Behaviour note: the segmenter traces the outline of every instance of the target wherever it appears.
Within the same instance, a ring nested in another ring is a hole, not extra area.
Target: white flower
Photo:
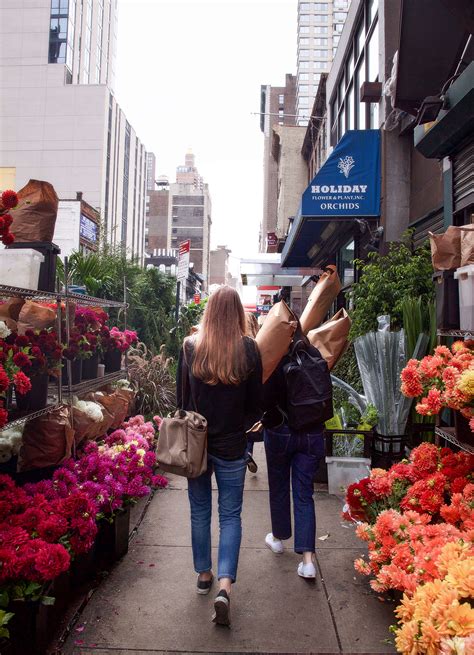
[[[0,338],[4,339],[8,337],[11,333],[11,330],[9,329],[4,321],[0,321]]]
[[[74,396],[73,402],[73,406],[82,412],[83,412],[94,422],[101,422],[103,419],[103,414],[101,406],[97,403],[90,401],[79,400]]]

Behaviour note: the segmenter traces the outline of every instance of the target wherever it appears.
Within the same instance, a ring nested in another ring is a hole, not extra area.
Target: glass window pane
[[[378,0],[369,0],[368,5],[368,23],[370,26],[372,22],[378,9]]]
[[[339,140],[344,134],[346,130],[345,121],[345,112],[344,108],[342,108],[339,115],[338,126],[338,136]]]
[[[355,101],[358,106],[357,129],[366,129],[366,104],[359,101],[360,97],[360,88],[362,84],[365,80],[365,68],[364,61],[363,59],[356,70],[354,79],[355,81]]]
[[[365,40],[365,27],[364,22],[362,19],[360,27],[356,35],[357,53],[359,56],[362,51],[364,46]]]
[[[378,129],[379,125],[379,104],[377,103],[370,103],[370,128],[373,129]]]
[[[354,267],[353,263],[354,257],[354,241],[352,241],[344,247],[341,251],[342,277],[343,282],[343,286],[351,285],[354,281]]]
[[[348,58],[347,65],[347,83],[349,83],[352,78],[352,77],[354,70],[354,60],[353,53],[352,50]]]
[[[343,74],[339,83],[338,93],[339,99],[339,106],[342,104],[344,96],[345,90],[345,83],[344,76]]]
[[[368,43],[368,81],[372,82],[376,81],[379,73],[379,50],[378,27],[378,23],[377,23]]]
[[[355,129],[355,119],[354,96],[354,88],[352,84],[347,92],[346,101],[346,107],[348,118],[348,129]]]

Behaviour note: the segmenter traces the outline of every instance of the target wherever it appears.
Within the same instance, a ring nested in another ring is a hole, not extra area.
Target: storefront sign
[[[277,246],[278,244],[278,238],[275,232],[268,232],[267,235],[267,245],[270,246]]]
[[[189,271],[190,255],[190,240],[187,240],[179,244],[178,265],[177,280],[186,280],[188,276]]]
[[[271,305],[257,305],[256,308],[257,312],[262,313],[267,313],[270,311],[271,307]]]
[[[98,239],[98,225],[88,217],[81,213],[80,220],[80,237],[84,238],[93,243],[97,243]]]
[[[350,130],[344,135],[303,194],[301,206],[301,216],[306,217],[339,218],[380,216],[380,130]]]

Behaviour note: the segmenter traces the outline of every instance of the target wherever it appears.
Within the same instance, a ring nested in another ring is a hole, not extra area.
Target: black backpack
[[[327,363],[316,348],[303,339],[296,337],[283,367],[286,382],[288,421],[289,427],[295,430],[309,430],[317,424],[321,424],[333,417],[332,386],[330,374]]]

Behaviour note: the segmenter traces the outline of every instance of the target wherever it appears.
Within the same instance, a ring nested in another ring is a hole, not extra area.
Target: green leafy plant
[[[9,638],[10,635],[8,630],[7,625],[14,615],[14,614],[10,612],[6,612],[5,610],[0,610],[0,638]]]
[[[422,303],[428,303],[434,299],[431,258],[428,245],[418,249],[412,248],[412,231],[407,231],[400,242],[391,243],[387,254],[369,253],[367,261],[357,260],[355,262],[361,273],[360,280],[353,285],[348,293],[354,308],[351,312],[352,324],[350,335],[352,340],[360,336],[377,329],[377,317],[381,315],[390,315],[392,329],[397,329],[403,326],[403,303],[408,298],[420,298]]]
[[[164,346],[158,355],[154,355],[143,343],[139,343],[136,347],[130,350],[128,354],[130,383],[137,393],[136,400],[136,407],[137,413],[148,417],[156,415],[165,416],[176,407],[175,380],[171,372],[172,360],[166,356]]]

